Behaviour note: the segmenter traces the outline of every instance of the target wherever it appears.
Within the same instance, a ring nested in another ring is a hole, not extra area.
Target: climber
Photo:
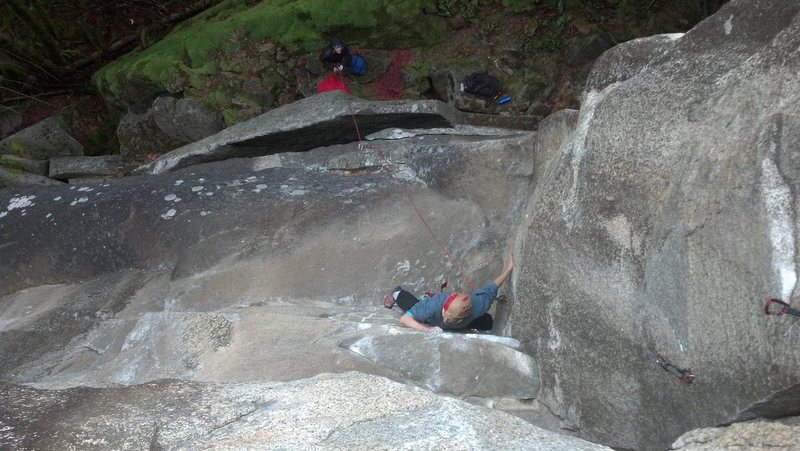
[[[509,277],[513,269],[513,255],[509,254],[502,273],[491,282],[478,289],[470,295],[458,292],[451,293],[443,291],[433,296],[428,300],[420,301],[409,292],[398,287],[387,295],[384,305],[393,300],[406,312],[399,319],[403,325],[423,332],[438,333],[444,330],[466,329],[489,330],[493,327],[493,319],[491,314],[487,313],[496,297],[498,289]]]
[[[348,48],[344,42],[338,37],[332,39],[329,44],[321,53],[319,57],[320,61],[325,65],[328,70],[340,73],[344,73],[348,71],[353,61]]]

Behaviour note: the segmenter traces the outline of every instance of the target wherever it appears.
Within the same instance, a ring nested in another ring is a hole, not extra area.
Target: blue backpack
[[[367,70],[367,64],[366,59],[362,56],[358,54],[353,54],[351,60],[350,73],[357,76],[360,76],[365,74]]]

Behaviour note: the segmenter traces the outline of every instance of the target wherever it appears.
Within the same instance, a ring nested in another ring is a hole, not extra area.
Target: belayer
[[[438,333],[447,330],[469,329],[486,330],[491,330],[493,323],[493,318],[488,312],[497,296],[498,289],[509,277],[513,269],[513,255],[509,254],[503,270],[495,279],[477,290],[470,295],[458,292],[441,292],[436,294],[429,299],[421,301],[409,292],[398,287],[387,295],[384,305],[390,308],[392,299],[404,312],[400,319],[402,325],[424,332]]]
[[[347,45],[339,38],[333,38],[325,49],[324,48],[319,57],[320,61],[324,64],[327,69],[340,74],[349,74],[359,76],[364,75],[367,70],[367,63],[365,58],[361,55],[357,54],[351,55]]]
[[[324,64],[327,69],[337,72],[343,72],[350,69],[352,62],[352,57],[347,46],[340,38],[337,37],[332,39],[329,44],[321,53],[319,57],[320,61]]]

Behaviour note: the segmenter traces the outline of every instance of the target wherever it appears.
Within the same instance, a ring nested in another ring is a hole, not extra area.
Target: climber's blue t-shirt
[[[468,317],[456,323],[444,324],[442,310],[445,302],[452,293],[446,292],[442,292],[435,295],[430,299],[426,301],[420,301],[405,313],[417,321],[423,323],[433,326],[437,326],[443,329],[464,329],[473,321],[488,311],[496,297],[498,288],[494,282],[490,282],[471,294],[472,310]]]

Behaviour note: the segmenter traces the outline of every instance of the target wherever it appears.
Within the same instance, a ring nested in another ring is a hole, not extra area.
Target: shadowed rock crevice
[[[800,416],[800,385],[796,385],[787,389],[774,394],[767,399],[756,404],[740,414],[735,421],[746,421],[755,418],[762,418],[777,419],[787,417]]]

